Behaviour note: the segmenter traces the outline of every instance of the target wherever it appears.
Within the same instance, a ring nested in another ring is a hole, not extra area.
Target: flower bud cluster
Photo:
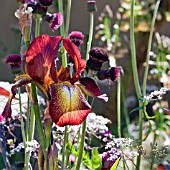
[[[32,14],[32,12],[35,16],[37,15],[41,16],[43,18],[47,21],[48,21],[50,26],[52,30],[53,31],[58,29],[61,25],[63,21],[63,17],[62,16],[59,12],[52,14],[48,13],[48,7],[53,4],[53,0],[38,0],[40,1],[32,0],[23,0],[21,5],[21,2],[19,2],[20,5],[18,10],[17,10],[15,14],[17,18],[19,18],[21,27],[23,28],[22,26],[24,22],[23,20],[24,20],[24,17],[22,17],[23,18],[22,20],[21,18],[21,14],[24,16],[26,16],[22,14],[27,14],[29,16],[30,20],[27,19],[27,21],[31,22],[31,26],[32,24],[31,18]]]

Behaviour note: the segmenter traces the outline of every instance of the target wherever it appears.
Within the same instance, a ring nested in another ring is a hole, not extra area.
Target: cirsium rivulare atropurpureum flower
[[[38,86],[40,90],[44,93],[49,101],[49,114],[53,122],[60,126],[71,125],[76,125],[82,123],[91,110],[91,107],[85,98],[83,94],[84,93],[89,96],[101,98],[99,89],[97,85],[94,80],[88,77],[80,78],[81,74],[84,70],[86,66],[86,61],[82,58],[79,50],[73,42],[67,38],[63,38],[60,36],[51,37],[47,35],[42,35],[34,39],[26,53],[27,70],[27,74],[21,75],[16,79],[17,81],[12,89],[13,96],[8,100],[10,101],[15,95],[16,88],[23,85],[33,82]],[[58,56],[60,44],[62,44],[73,62],[75,71],[72,76],[71,76],[67,67],[60,66],[60,70],[56,72],[56,61],[58,61]],[[9,111],[10,103],[12,102],[8,102],[2,115],[6,115]],[[108,99],[105,95],[103,99]]]

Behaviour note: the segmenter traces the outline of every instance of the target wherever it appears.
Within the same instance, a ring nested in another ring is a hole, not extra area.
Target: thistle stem
[[[64,19],[63,6],[63,0],[58,0],[58,3],[59,11],[63,16],[63,22],[61,26],[60,27],[60,32],[61,36],[64,36]]]
[[[158,0],[155,6],[154,12],[152,20],[150,32],[148,44],[147,55],[146,60],[146,64],[144,76],[143,81],[143,96],[145,96],[146,91],[146,87],[148,74],[149,66],[150,54],[152,41],[154,30],[155,23],[156,17],[158,11],[159,5],[161,0]]]
[[[117,90],[117,117],[118,131],[118,137],[121,138],[121,111],[120,107],[121,95],[121,76],[119,80],[118,79]]]
[[[60,33],[63,37],[67,37],[68,35],[69,26],[70,20],[71,2],[71,0],[67,0],[67,14],[66,21],[66,25],[65,27],[64,20],[63,18],[63,23],[60,28]],[[68,156],[66,149],[66,145],[68,141],[68,126],[65,126],[65,129],[64,138],[62,152],[62,161],[61,170],[64,170],[65,166],[65,157]],[[63,49],[64,51],[62,55],[62,66],[67,67],[67,54],[65,49]],[[59,11],[63,16],[64,18],[63,7],[63,2],[62,0],[58,0]],[[66,163],[67,165],[67,162]]]
[[[71,4],[71,0],[67,0],[67,4],[68,2],[67,7],[67,14],[66,21],[65,32],[64,36],[67,37],[69,29],[70,18]]]
[[[156,3],[153,16],[151,24],[150,34],[149,36],[148,47],[147,51],[146,64],[144,76],[143,81],[143,96],[145,96],[146,92],[147,79],[148,75],[149,66],[150,54],[152,41],[154,30],[155,25],[156,17],[158,11],[159,5],[161,0],[158,0]],[[154,136],[154,140],[153,144],[155,143],[156,137],[156,133]],[[153,165],[152,163],[150,169],[152,170],[153,166]],[[146,107],[143,108],[146,109]]]
[[[136,53],[135,41],[134,28],[134,12],[135,0],[131,0],[131,4],[130,21],[130,39],[131,53],[132,69],[134,78],[135,88],[139,102],[139,108],[141,108],[143,107],[143,102],[140,100],[139,100],[142,96],[139,82],[138,74],[137,70]],[[141,109],[139,111],[139,130],[138,145],[139,147],[142,143],[142,138],[143,122],[143,110]],[[137,158],[137,167],[140,168],[141,155],[140,152]]]
[[[86,57],[86,62],[89,58],[89,54],[88,54],[91,48],[93,34],[94,20],[94,15],[91,11],[90,16],[90,25],[89,32],[89,36],[87,44]]]
[[[85,119],[82,125],[82,132],[81,136],[80,147],[78,159],[76,167],[76,170],[79,170],[80,168],[82,158],[84,149],[85,133],[86,135],[85,131],[86,133],[86,119]]]

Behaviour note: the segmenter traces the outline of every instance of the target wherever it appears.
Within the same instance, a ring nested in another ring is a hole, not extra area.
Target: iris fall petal
[[[64,84],[61,84],[57,83],[59,84],[54,84],[50,86],[51,101],[50,102],[49,109],[49,113],[54,123],[55,122],[58,126],[73,125],[77,125],[82,123],[88,114],[91,110],[91,108],[90,106],[83,95],[80,89],[76,85],[72,85],[70,88],[68,85]]]
[[[91,78],[90,77],[86,77],[84,78],[80,78],[79,80],[80,84],[79,86],[84,93],[89,96],[96,97],[100,95],[100,90],[98,86],[95,81]]]

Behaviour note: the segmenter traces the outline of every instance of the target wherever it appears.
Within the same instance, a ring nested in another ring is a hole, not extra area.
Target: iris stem
[[[42,148],[45,160],[47,156],[46,147],[45,133],[43,127],[41,118],[40,114],[40,110],[39,109],[37,95],[36,90],[36,86],[33,84],[31,84],[32,91],[33,105],[34,114],[35,118],[38,131],[39,135],[39,137]]]
[[[30,104],[29,95],[27,98],[28,102],[27,100],[27,114],[26,127],[26,139],[28,142],[29,138],[28,135],[29,137],[29,132],[28,134],[29,130],[30,116]]]
[[[121,111],[120,107],[121,97],[121,75],[119,81],[118,79],[117,90],[117,116],[118,130],[118,137],[121,138]]]
[[[21,95],[21,91],[19,87],[18,89],[19,99],[19,103],[20,115],[21,127],[21,131],[24,145],[25,151],[25,156],[24,169],[27,170],[28,170],[29,160],[27,158],[26,147],[27,149],[26,138],[24,126],[24,123],[22,114],[22,110]]]
[[[86,133],[86,119],[85,119],[82,125],[82,132],[81,136],[80,147],[79,152],[78,159],[76,167],[76,170],[79,170],[80,168],[82,158],[84,149],[85,133],[86,135],[85,131]]]
[[[47,157],[46,146],[45,133],[43,127],[41,118],[40,113],[38,102],[37,95],[37,90],[35,84],[32,83],[31,86],[32,92],[32,96],[33,102],[32,100],[33,108],[33,112],[31,120],[33,121],[35,119],[36,120],[37,128],[39,135],[39,137],[42,148],[44,156],[45,159]],[[35,37],[39,36],[40,32],[40,31],[41,16],[37,15],[35,19],[36,19],[35,33]],[[33,129],[32,129],[33,131],[35,130]],[[31,122],[33,123],[35,122]]]
[[[64,170],[65,166],[65,158],[66,154],[65,156],[66,150],[66,144],[68,140],[68,126],[65,126],[64,137],[63,145],[62,152],[62,161],[61,170]]]

